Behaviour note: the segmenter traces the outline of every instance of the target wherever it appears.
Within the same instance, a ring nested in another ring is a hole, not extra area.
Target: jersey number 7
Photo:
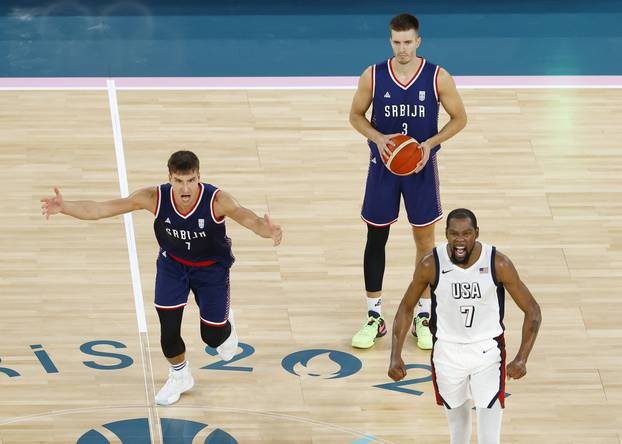
[[[460,312],[465,315],[465,327],[472,327],[474,314],[475,311],[475,307],[471,305],[462,305],[464,306],[460,306]]]

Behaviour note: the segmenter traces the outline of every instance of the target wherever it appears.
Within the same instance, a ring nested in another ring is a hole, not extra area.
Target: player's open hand
[[[395,143],[390,139],[401,134],[399,133],[395,133],[393,134],[383,135],[373,142],[377,144],[377,146],[381,156],[385,164],[387,162],[392,152],[388,145],[395,147]]]
[[[58,214],[62,211],[63,203],[63,199],[59,190],[56,186],[54,189],[55,195],[54,197],[44,198],[40,199],[41,205],[41,213],[47,220],[52,215]]]
[[[527,373],[526,366],[526,361],[522,360],[515,359],[507,365],[506,372],[508,379],[519,379],[523,377]]]
[[[414,172],[414,175],[418,173],[424,168],[428,161],[430,156],[432,147],[431,147],[427,141],[425,141],[419,144],[423,151],[423,154],[421,159],[419,163],[418,163]]]
[[[407,370],[405,365],[401,357],[396,358],[392,358],[391,361],[388,373],[389,377],[396,382],[402,380],[407,374]]]
[[[282,230],[280,225],[274,224],[268,215],[264,213],[264,219],[270,231],[271,238],[273,239],[273,246],[277,246],[281,243],[282,237]]]

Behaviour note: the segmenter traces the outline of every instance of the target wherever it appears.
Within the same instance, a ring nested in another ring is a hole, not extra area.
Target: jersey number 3
[[[402,134],[407,135],[408,133],[408,124],[404,122],[402,125]]]

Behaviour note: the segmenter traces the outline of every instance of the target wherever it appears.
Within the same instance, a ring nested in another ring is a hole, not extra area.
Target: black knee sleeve
[[[228,320],[223,326],[211,326],[201,322],[201,335],[204,342],[211,347],[215,348],[221,345],[229,336],[231,332],[231,325]]]
[[[183,306],[182,308],[171,310],[160,309],[156,308],[159,317],[161,329],[161,340],[160,338],[161,347],[165,357],[170,358],[177,356],[185,352],[186,348],[181,336],[181,326],[183,314]]]
[[[371,292],[381,291],[385,266],[385,246],[389,236],[390,226],[376,227],[368,224],[367,241],[364,254],[364,274],[366,291]]]

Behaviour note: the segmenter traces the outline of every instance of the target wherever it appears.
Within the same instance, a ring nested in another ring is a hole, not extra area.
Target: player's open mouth
[[[454,249],[454,256],[457,258],[463,258],[466,254],[466,247],[464,246],[455,246]]]
[[[190,200],[191,196],[192,195],[186,194],[182,194],[181,197],[182,201],[186,202]]]

